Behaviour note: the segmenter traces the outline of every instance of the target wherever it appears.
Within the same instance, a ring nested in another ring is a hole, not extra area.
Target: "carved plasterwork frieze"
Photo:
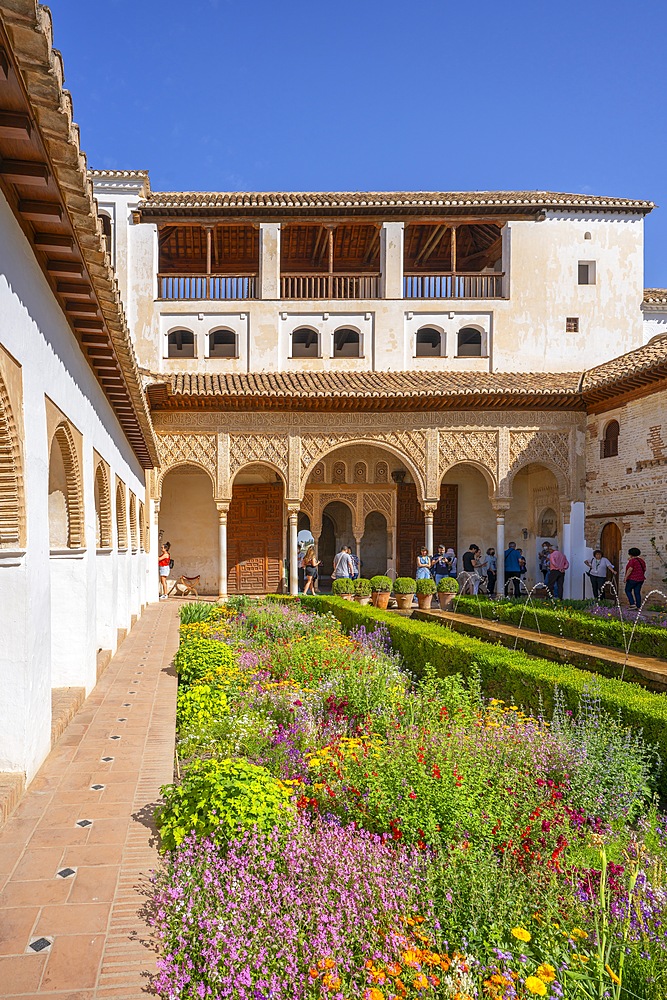
[[[287,478],[288,452],[288,439],[286,435],[260,433],[252,434],[238,434],[230,433],[230,444],[229,473],[231,481],[240,469],[247,465],[257,463],[267,463],[275,467]]]
[[[487,472],[492,482],[492,487],[496,488],[498,480],[498,431],[486,431],[470,430],[451,433],[440,431],[439,439],[440,478],[444,475],[448,469],[457,464],[463,462],[476,464],[483,467]]]
[[[216,483],[217,453],[217,440],[215,434],[178,434],[168,433],[157,435],[159,453],[160,457],[160,469],[153,477],[153,497],[159,499],[162,481],[169,470],[177,466],[188,464],[201,467],[208,472],[214,485]]]
[[[553,471],[558,481],[559,492],[563,495],[570,495],[570,431],[540,430],[531,430],[511,430],[509,434],[509,454],[508,458],[509,468],[504,486],[511,485],[511,481],[520,469],[533,463],[542,464]]]

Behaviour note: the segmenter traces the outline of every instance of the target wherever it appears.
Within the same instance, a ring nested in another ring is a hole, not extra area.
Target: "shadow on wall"
[[[181,466],[167,473],[163,482],[159,518],[159,530],[163,532],[161,540],[170,541],[174,566],[170,579],[175,580],[181,575],[192,576],[201,575],[200,593],[217,596],[218,588],[218,514],[213,498],[213,491],[211,479],[206,472],[191,466]]]

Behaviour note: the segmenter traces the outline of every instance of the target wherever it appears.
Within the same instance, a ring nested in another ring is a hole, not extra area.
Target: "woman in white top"
[[[597,549],[590,560],[585,560],[585,564],[588,568],[588,574],[592,585],[594,600],[598,599],[607,580],[607,572],[610,571],[615,576],[616,572],[612,563],[603,555],[601,550]]]

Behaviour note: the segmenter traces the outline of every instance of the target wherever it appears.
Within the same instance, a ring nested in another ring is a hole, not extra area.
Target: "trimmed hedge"
[[[563,606],[557,609],[542,606],[534,600],[531,605],[508,601],[478,600],[463,596],[456,599],[449,611],[454,612],[459,611],[470,616],[512,625],[518,627],[523,615],[522,628],[607,647],[625,650],[624,634],[629,639],[633,627],[631,622],[622,623],[618,620],[601,618]],[[667,659],[667,629],[639,623],[635,628],[629,653]]]
[[[441,675],[456,674],[468,675],[474,667],[479,669],[485,693],[521,705],[535,712],[542,706],[549,715],[553,712],[554,692],[557,686],[571,710],[576,710],[581,696],[586,690],[594,689],[605,709],[621,718],[626,725],[642,730],[647,741],[657,746],[661,759],[667,762],[667,695],[650,692],[630,682],[597,676],[569,665],[546,660],[444,629],[439,625],[400,617],[395,614],[357,605],[340,599],[325,596],[299,598],[307,609],[333,613],[346,631],[361,625],[372,626],[380,621],[387,626],[394,647],[414,674],[420,676],[426,663],[432,664]],[[660,793],[667,797],[667,768],[663,768],[660,777]]]

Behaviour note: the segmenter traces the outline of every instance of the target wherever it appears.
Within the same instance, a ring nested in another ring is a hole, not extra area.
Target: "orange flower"
[[[425,989],[429,988],[429,983],[427,978],[424,974],[420,972],[415,977],[412,984],[414,988],[418,990]]]

